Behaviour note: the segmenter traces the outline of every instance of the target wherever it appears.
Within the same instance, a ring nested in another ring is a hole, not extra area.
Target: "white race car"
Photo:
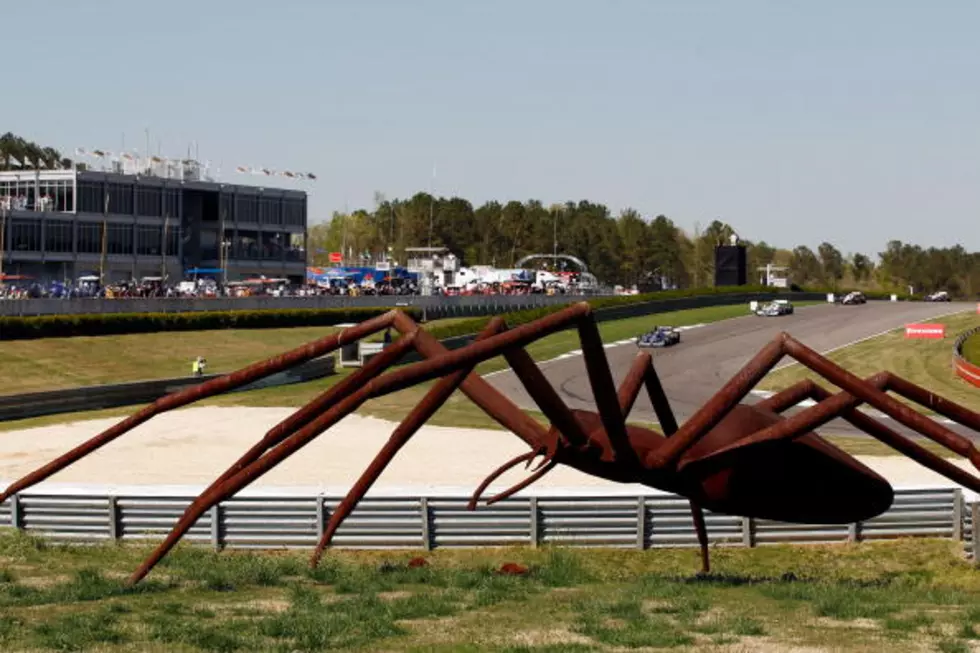
[[[947,291],[939,291],[929,295],[925,297],[925,301],[932,302],[950,302],[951,299]]]
[[[774,300],[756,310],[756,315],[769,317],[774,316],[790,315],[794,313],[794,306],[787,300]]]
[[[865,304],[867,300],[865,296],[862,292],[858,291],[853,292],[849,293],[842,298],[841,304],[846,305]]]

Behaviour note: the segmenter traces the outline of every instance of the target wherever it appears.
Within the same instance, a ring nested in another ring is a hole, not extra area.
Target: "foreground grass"
[[[964,382],[953,372],[951,364],[952,348],[951,341],[954,336],[980,324],[980,316],[973,313],[963,313],[938,319],[933,322],[945,324],[950,337],[943,340],[918,339],[906,340],[904,336],[904,327],[879,337],[830,353],[829,358],[853,373],[863,378],[883,370],[890,371],[941,395],[976,411],[980,411],[980,392],[974,387]],[[826,388],[836,392],[836,388],[799,364],[793,364],[771,372],[760,385],[761,389],[780,390],[806,378],[813,379]]]
[[[126,351],[121,361],[109,366],[116,376],[98,382],[116,382],[138,378],[162,377],[184,373],[172,367],[189,359],[181,353],[176,342],[154,344],[140,339],[156,336],[191,338],[197,335],[213,338],[218,351],[228,352],[226,357],[217,359],[205,345],[192,342],[181,345],[186,352],[206,351],[210,371],[232,370],[328,333],[327,328],[301,329],[201,332],[197,334],[145,334],[134,336],[58,339],[26,341],[22,344],[50,343],[58,352],[67,347],[78,359],[94,356],[84,351],[92,346],[88,341],[111,341],[98,347],[111,347],[113,342]],[[717,321],[746,315],[748,309],[742,304],[672,312],[600,323],[599,329],[605,343],[637,336],[656,325],[682,326]],[[312,382],[227,395],[200,402],[194,405],[281,407],[297,407],[303,405],[344,377],[349,371],[341,369],[336,375]],[[432,419],[430,424],[474,428],[498,428],[496,424],[460,393],[456,393]],[[402,419],[413,408],[433,384],[425,383],[368,403],[358,412],[394,420]],[[132,413],[136,406],[113,409],[56,415],[0,423],[0,432],[89,419],[123,416]],[[526,348],[535,360],[547,360],[580,347],[575,331],[564,331],[539,340]],[[0,343],[0,378],[16,376],[17,364],[11,372],[5,367],[3,355],[12,351],[9,345],[22,343]],[[501,356],[478,365],[477,372],[483,374],[507,367]],[[73,370],[51,370],[52,383],[63,382]],[[100,354],[84,364],[97,369]],[[142,348],[147,350],[145,366],[140,364]],[[77,374],[102,375],[102,372],[83,371]],[[74,349],[64,343],[77,340]],[[230,339],[223,345],[221,338]]]
[[[714,551],[715,574],[695,577],[696,553],[693,549],[652,551],[512,548],[438,550],[432,553],[331,551],[317,571],[306,568],[306,552],[274,553],[211,552],[201,548],[179,547],[146,581],[131,589],[121,582],[148,551],[147,547],[105,545],[67,548],[9,532],[0,536],[4,572],[0,581],[0,646],[4,650],[199,651],[602,651],[640,649],[711,650],[783,650],[790,646],[847,651],[966,651],[980,636],[980,573],[963,560],[956,542],[926,540],[838,546],[721,548]],[[526,565],[531,573],[524,577],[502,577],[495,572],[504,561]],[[410,570],[405,563],[414,555],[425,555],[430,565]]]

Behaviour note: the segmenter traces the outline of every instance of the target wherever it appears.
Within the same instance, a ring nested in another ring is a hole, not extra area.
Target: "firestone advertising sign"
[[[914,338],[941,339],[945,337],[945,325],[939,324],[907,324],[905,332],[906,338]]]

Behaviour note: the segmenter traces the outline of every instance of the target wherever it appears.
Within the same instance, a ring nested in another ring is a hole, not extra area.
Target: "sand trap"
[[[264,435],[265,431],[292,412],[289,408],[252,408],[200,407],[160,415],[50,478],[44,487],[53,490],[73,487],[140,486],[154,485],[192,488],[207,484]],[[469,494],[490,471],[507,460],[528,450],[515,435],[502,431],[424,426],[380,477],[373,493],[412,493]],[[291,488],[335,494],[345,493],[389,437],[395,423],[353,414],[256,482],[253,489]],[[6,484],[40,466],[118,421],[114,418],[54,425],[0,434],[0,477]],[[574,491],[600,494],[637,492],[642,488],[606,482],[560,466],[533,486],[527,493],[543,495]],[[902,456],[890,457],[863,457],[863,461],[898,487],[951,487],[952,482]],[[505,476],[495,488],[507,487],[527,474],[521,467]],[[969,462],[958,461],[966,469]]]

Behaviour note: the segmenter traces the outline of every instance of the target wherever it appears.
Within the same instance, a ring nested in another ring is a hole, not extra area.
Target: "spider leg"
[[[648,468],[663,469],[672,467],[686,451],[720,422],[778,362],[785,354],[783,335],[780,335],[764,347],[714,395],[684,423],[673,436],[668,438],[665,443],[648,455],[644,463]]]
[[[970,460],[975,468],[980,469],[980,453],[969,439],[953,432],[930,418],[901,403],[881,390],[863,381],[853,374],[789,336],[785,335],[783,339],[786,353],[846,392],[869,404],[902,424]],[[951,419],[975,430],[980,420],[980,415],[968,415],[971,411],[946,400],[940,402],[930,402],[934,405],[942,404],[943,408],[951,413]],[[903,391],[915,394],[915,386],[891,374],[889,380],[892,387],[898,381]],[[968,419],[958,420],[956,413],[961,413],[959,417]],[[932,395],[923,389],[918,388],[921,392]]]
[[[358,408],[368,399],[382,396],[478,363],[498,355],[507,347],[521,346],[569,326],[592,311],[587,303],[581,302],[536,321],[472,344],[459,351],[441,353],[421,362],[406,366],[399,370],[371,380],[352,394],[342,399],[328,410],[252,463],[229,478],[208,497],[208,502],[213,505],[233,495],[303,447],[325,430]],[[545,440],[534,440],[544,430],[539,424],[529,429],[524,426],[533,421],[528,415],[522,420],[506,411],[513,405],[500,401],[499,394],[481,398],[483,409],[500,408],[500,412],[490,413],[499,421],[507,420],[515,424],[514,432],[535,447]],[[403,337],[412,341],[425,331],[417,328]],[[153,564],[133,574],[130,582],[137,582]],[[197,515],[191,524],[203,513],[203,497],[198,497]],[[400,313],[395,313],[392,320],[396,323]],[[178,526],[186,528],[183,517]],[[171,548],[176,543],[167,539]]]
[[[590,440],[578,420],[562,400],[528,353],[523,349],[515,349],[504,350],[504,356],[519,380],[534,401],[557,430],[559,436],[574,446],[583,446]]]
[[[770,409],[784,410],[795,405],[800,399],[811,398],[819,403],[786,419],[727,446],[699,458],[683,462],[681,468],[723,456],[741,448],[762,442],[799,437],[837,417],[841,417],[856,427],[897,450],[926,467],[975,492],[980,492],[980,479],[921,446],[911,439],[896,432],[872,417],[855,409],[862,402],[845,391],[834,394],[807,379],[766,400]],[[879,373],[864,381],[869,388],[883,388],[889,385],[889,374]]]
[[[648,456],[644,464],[655,469],[662,469],[675,465],[684,453],[724,418],[772,368],[782,357],[788,355],[842,389],[851,396],[836,395],[820,404],[820,412],[796,415],[771,428],[785,432],[802,425],[812,428],[833,418],[834,411],[841,411],[855,407],[860,402],[868,403],[897,421],[969,459],[980,470],[980,453],[968,440],[906,406],[797,341],[786,333],[781,333],[755,356],[678,430],[676,435]],[[965,425],[976,423],[966,414],[957,414],[967,410],[944,400],[932,402],[955,416],[964,417]]]
[[[624,419],[627,419],[641,389],[645,385],[658,420],[665,436],[670,438],[678,429],[678,425],[654,366],[652,356],[647,352],[639,352],[618,391],[619,402]],[[703,509],[692,499],[689,503],[698,540],[702,564],[702,574],[710,573],[709,543]]]
[[[358,479],[330,517],[311,559],[310,565],[316,568],[324,550],[329,544],[337,530],[400,450],[418,430],[444,404],[471,373],[476,364],[469,364],[440,379],[396,428],[387,442]],[[500,317],[491,320],[477,337],[478,341],[483,340],[504,329],[505,325]]]
[[[942,415],[974,430],[980,432],[980,414],[973,411],[961,405],[934,394],[926,389],[890,372],[882,372],[885,382],[884,389],[892,391],[924,407],[929,408]]]
[[[109,443],[156,415],[193,403],[204,398],[227,392],[330,352],[347,343],[355,341],[385,328],[392,323],[399,312],[391,311],[385,314],[365,321],[355,326],[306,344],[280,355],[258,362],[226,375],[165,396],[146,406],[113,426],[11,484],[0,496],[0,504],[14,494],[29,488]]]
[[[397,363],[400,358],[406,354],[412,343],[409,338],[405,343],[396,342],[387,347],[384,356],[374,356],[364,365],[342,379],[270,429],[265,436],[219,476],[201,495],[207,494],[220,484],[257,459],[271,448],[279,444],[291,434],[311,421],[339,399],[348,395],[383,370]]]
[[[616,458],[624,462],[638,464],[638,459],[628,439],[624,414],[594,317],[590,314],[585,314],[576,322],[587,373],[600,417]],[[504,356],[531,397],[557,429],[573,446],[583,444],[589,440],[579,423],[526,351],[515,347],[504,350]]]
[[[315,420],[309,420],[297,431],[274,437],[268,435],[228,469],[189,505],[167,536],[130,577],[129,583],[135,583],[142,579],[176,544],[208,509],[231,496],[254,478],[238,485],[235,481],[257,464],[267,460],[274,454],[281,455],[276,464],[348,414],[334,409],[340,406],[348,406],[354,403],[363,391],[354,384],[348,384],[332,394],[332,400],[341,400]],[[399,360],[412,345],[413,338],[409,336],[401,338],[375,356],[361,369],[367,371],[361,378],[379,373]],[[309,438],[294,448],[289,448],[299,432]],[[323,394],[310,404],[322,404]],[[269,432],[276,431],[282,423]],[[279,440],[278,444],[272,444],[275,439]],[[269,444],[263,448],[263,442]]]
[[[898,433],[870,415],[854,410],[840,415],[843,419],[887,445],[906,455],[920,464],[975,492],[980,492],[980,479],[938,455],[926,449],[911,439]],[[829,391],[813,383],[813,388],[809,396],[816,401],[822,401],[832,396]],[[879,378],[883,375],[875,375]]]

